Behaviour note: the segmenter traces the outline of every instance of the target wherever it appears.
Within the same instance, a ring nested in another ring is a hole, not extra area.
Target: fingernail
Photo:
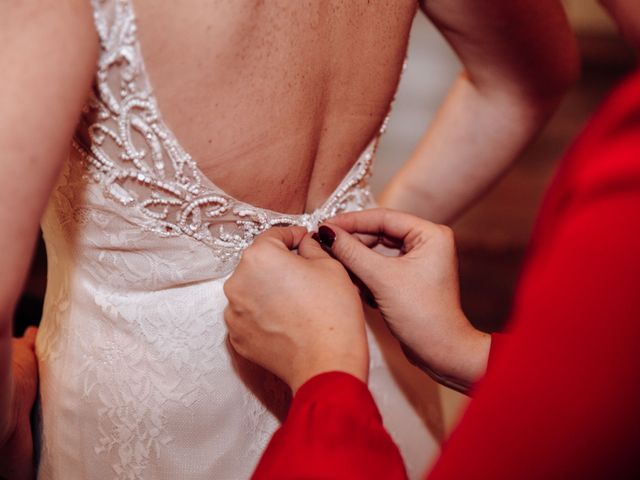
[[[323,225],[319,227],[318,231],[319,239],[320,237],[320,242],[330,248],[331,248],[335,240],[336,236],[335,232],[329,227]]]
[[[311,238],[321,244],[322,244],[320,237],[317,232],[314,232],[311,236]]]

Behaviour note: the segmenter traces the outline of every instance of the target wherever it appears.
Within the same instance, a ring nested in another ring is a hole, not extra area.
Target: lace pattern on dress
[[[184,150],[162,119],[146,73],[139,43],[136,37],[135,15],[130,0],[92,0],[96,25],[102,48],[93,92],[83,112],[80,126],[74,140],[74,145],[88,165],[92,178],[102,186],[105,195],[123,205],[134,208],[142,214],[144,227],[162,236],[189,236],[212,247],[223,260],[234,260],[252,241],[254,237],[272,226],[300,225],[312,230],[322,221],[350,207],[363,208],[369,201],[371,196],[367,183],[379,135],[373,139],[346,177],[322,207],[309,214],[289,215],[255,207],[229,196],[202,174],[193,158]],[[380,132],[386,127],[386,119]]]

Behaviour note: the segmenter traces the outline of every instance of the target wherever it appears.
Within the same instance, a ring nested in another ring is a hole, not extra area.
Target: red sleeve
[[[331,372],[316,376],[303,385],[294,397],[287,419],[271,440],[253,476],[254,480],[267,479],[281,479],[322,478],[351,480],[381,478],[392,480],[406,479],[406,474],[400,453],[383,426],[381,417],[367,386],[355,377],[341,372]]]
[[[428,480],[450,480],[476,478],[506,480],[638,478],[640,415],[640,244],[640,177],[630,173],[609,184],[600,182],[598,188],[581,190],[580,198],[575,198],[563,219],[541,238],[545,244],[538,251],[521,284],[509,335],[493,346],[490,366],[458,428],[444,447],[442,454]],[[633,160],[640,163],[640,148]],[[613,164],[615,155],[606,158]]]
[[[482,478],[497,480],[640,478],[639,448],[640,416],[640,263],[640,71],[612,95],[570,152],[547,195],[536,230],[530,261],[520,284],[508,337],[495,336],[490,358],[490,366],[457,430],[452,435],[428,479],[432,480]]]
[[[508,334],[502,333],[491,333],[491,343],[488,361],[487,370],[491,370],[492,369],[499,351],[501,351],[503,345],[508,337]]]

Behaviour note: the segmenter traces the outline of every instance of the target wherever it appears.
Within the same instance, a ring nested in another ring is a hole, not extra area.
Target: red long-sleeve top
[[[428,479],[464,479],[519,480],[640,478],[640,70],[625,81],[603,106],[568,153],[544,201],[533,238],[530,254],[518,289],[508,337],[493,345],[488,372],[474,393],[474,398],[429,475]],[[299,389],[285,423],[273,437],[255,473],[255,479],[331,478],[336,479],[402,479],[406,477],[400,453],[383,427],[382,419],[365,384],[344,373],[329,373],[315,377]]]

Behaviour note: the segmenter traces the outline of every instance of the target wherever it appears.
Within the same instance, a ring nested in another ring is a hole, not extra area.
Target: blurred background
[[[508,317],[511,298],[540,199],[561,155],[610,88],[633,68],[634,58],[596,0],[564,0],[567,11],[578,38],[583,57],[583,74],[554,117],[535,143],[524,153],[511,170],[488,195],[472,208],[453,225],[459,246],[462,299],[465,312],[477,326],[487,331],[500,330]],[[460,71],[460,65],[444,41],[422,14],[418,14],[414,22],[408,57],[408,66],[401,83],[388,130],[382,140],[372,181],[375,193],[379,193],[384,185],[408,157],[431,121],[453,78]],[[46,255],[41,241],[35,252],[32,272],[25,286],[24,294],[16,312],[15,333],[19,336],[28,324],[37,324],[40,318],[46,281]],[[443,388],[445,422],[450,430],[466,399]]]

